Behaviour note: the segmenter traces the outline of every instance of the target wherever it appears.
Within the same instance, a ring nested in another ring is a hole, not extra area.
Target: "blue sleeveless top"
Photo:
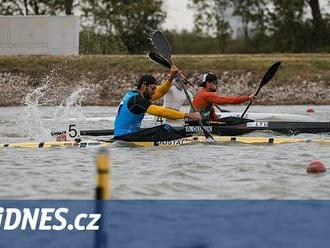
[[[141,94],[137,91],[129,91],[123,98],[119,106],[117,114],[114,125],[114,136],[120,136],[136,132],[140,130],[142,120],[143,120],[145,113],[146,112],[144,112],[140,114],[135,114],[130,111],[128,105],[128,103],[131,98]]]

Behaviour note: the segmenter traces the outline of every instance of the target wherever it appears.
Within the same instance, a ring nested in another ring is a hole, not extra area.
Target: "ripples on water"
[[[306,175],[306,167],[311,160],[320,158],[328,167],[330,163],[329,145],[323,145],[302,143],[300,144],[268,145],[205,145],[201,144],[184,146],[173,148],[126,148],[113,146],[109,149],[112,159],[112,193],[114,198],[119,199],[330,199],[330,179],[328,174],[316,175]],[[0,154],[0,185],[1,189],[0,198],[5,199],[90,199],[94,197],[95,179],[95,159],[96,149],[1,149]],[[19,107],[15,108],[0,108],[0,143],[36,140],[47,137],[50,139],[50,130],[65,130],[69,122],[61,120],[61,113],[56,108],[48,107],[38,109],[42,126],[38,126],[38,132],[32,135],[27,133],[27,128],[33,130],[33,124],[28,127],[21,120],[26,114],[26,108]],[[82,107],[73,117],[80,116],[77,122],[82,129],[92,129],[111,128],[112,124],[108,121],[90,122],[83,121],[83,116],[113,116],[117,108],[113,107]],[[250,112],[265,112],[303,114],[306,106],[253,106]],[[315,116],[322,120],[327,120],[329,106],[315,106]],[[297,137],[319,138],[325,137],[329,135],[300,135]],[[234,111],[241,111],[243,106],[229,107]],[[52,119],[54,113],[58,113],[56,119]],[[66,116],[72,117],[68,112]]]

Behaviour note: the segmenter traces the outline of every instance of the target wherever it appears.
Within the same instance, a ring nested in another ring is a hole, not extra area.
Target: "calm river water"
[[[326,173],[321,175],[310,175],[306,173],[306,167],[311,160],[320,159],[330,168],[330,145],[302,144],[268,145],[205,145],[201,144],[184,146],[173,148],[139,148],[109,147],[112,161],[111,191],[114,199],[330,199],[330,175]],[[0,149],[0,199],[92,199],[94,195],[95,181],[95,156],[98,149]],[[55,107],[46,107],[40,108],[35,107],[20,107],[0,108],[0,143],[14,142],[34,140],[38,141],[51,140],[50,130],[65,130],[69,123],[68,118],[78,118],[73,122],[83,129],[91,129],[112,128],[112,123],[106,120],[100,121],[86,121],[85,117],[115,116],[116,107],[79,107],[70,109]],[[308,106],[252,106],[249,112],[259,112],[304,114]],[[317,111],[311,115],[319,120],[329,120],[330,106],[311,106]],[[323,138],[328,134],[321,135],[298,135],[298,137]],[[242,111],[243,106],[229,107],[233,111]]]

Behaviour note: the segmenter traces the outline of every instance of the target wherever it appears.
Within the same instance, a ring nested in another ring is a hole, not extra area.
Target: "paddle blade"
[[[153,33],[152,40],[153,44],[159,53],[166,58],[169,59],[171,58],[171,53],[172,53],[170,45],[164,34],[160,31],[156,31]]]
[[[171,69],[171,66],[172,64],[170,60],[159,54],[152,52],[149,53],[149,58],[154,62],[159,64],[169,69]]]
[[[276,73],[278,69],[281,64],[280,60],[279,62],[274,63],[268,70],[264,75],[261,81],[260,85],[262,86],[269,82],[274,76]]]

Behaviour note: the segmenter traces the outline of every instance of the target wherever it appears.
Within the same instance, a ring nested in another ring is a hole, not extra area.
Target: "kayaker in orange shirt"
[[[246,101],[253,100],[255,96],[252,94],[249,96],[222,96],[217,93],[218,80],[217,76],[213,73],[208,72],[203,76],[203,80],[198,85],[203,88],[196,95],[193,100],[193,104],[196,110],[200,112],[203,120],[207,122],[208,121],[217,121],[218,117],[215,112],[214,108],[214,104],[218,105],[227,104],[238,104],[242,103]]]

